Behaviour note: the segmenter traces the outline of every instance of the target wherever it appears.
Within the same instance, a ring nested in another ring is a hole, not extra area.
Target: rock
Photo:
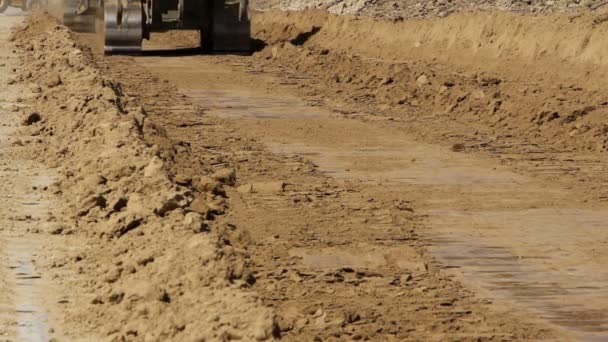
[[[427,76],[423,74],[417,78],[416,82],[418,85],[419,86],[424,86],[429,84],[430,82]]]
[[[206,226],[204,221],[204,217],[200,214],[195,212],[190,212],[185,215],[184,221],[184,225],[189,229],[197,233],[202,232],[206,230],[205,228]]]
[[[164,165],[163,161],[159,158],[155,156],[150,160],[148,164],[144,169],[144,177],[154,177],[158,176],[162,174],[163,167]]]
[[[9,78],[6,82],[8,85],[12,85],[16,83],[16,82],[13,78]]]
[[[166,214],[179,208],[183,208],[187,205],[187,201],[184,196],[179,195],[167,199],[163,201],[161,205],[154,209],[154,213],[163,218]]]
[[[28,126],[38,122],[42,119],[40,114],[38,112],[34,112],[30,114],[29,114],[25,120],[23,122],[24,125]]]
[[[213,179],[226,185],[232,186],[235,184],[236,180],[236,174],[235,170],[231,169],[223,169],[215,172],[212,176]]]
[[[53,73],[46,78],[45,83],[49,88],[53,88],[56,87],[62,83],[62,81],[59,75],[60,74]]]
[[[194,188],[200,192],[205,193],[212,193],[218,195],[224,195],[225,192],[221,183],[215,179],[208,176],[203,176],[193,181]]]
[[[209,207],[206,203],[206,196],[203,194],[199,194],[199,195],[195,197],[195,198],[190,205],[190,209],[195,212],[201,215],[205,218],[207,217],[210,211]]]
[[[207,202],[206,205],[208,206],[210,214],[211,213],[220,215],[224,213],[225,209],[225,204],[224,202],[216,201],[210,201],[212,202]]]
[[[191,184],[192,182],[192,177],[189,176],[184,174],[177,174],[174,179],[176,183],[183,186],[187,186]]]

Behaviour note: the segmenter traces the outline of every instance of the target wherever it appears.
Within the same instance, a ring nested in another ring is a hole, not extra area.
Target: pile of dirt
[[[70,32],[47,17],[35,16],[15,31],[12,38],[14,47],[21,57],[16,81],[28,84],[36,96],[30,110],[24,113],[20,135],[35,137],[26,142],[33,157],[55,168],[59,177],[50,190],[61,196],[66,206],[53,214],[57,223],[48,234],[63,235],[75,247],[74,254],[61,257],[48,265],[62,284],[72,284],[68,298],[86,298],[86,302],[78,302],[66,309],[64,326],[69,336],[71,327],[86,322],[89,333],[115,340],[264,340],[272,338],[276,328],[273,311],[262,305],[257,294],[248,289],[256,280],[246,268],[248,253],[232,246],[226,234],[212,222],[228,208],[225,187],[235,184],[234,170],[222,169],[212,174],[200,174],[194,177],[181,175],[174,167],[176,160],[190,153],[187,144],[171,141],[138,104],[124,94],[120,84],[103,76],[92,65],[89,52],[77,44]],[[66,272],[73,273],[74,280],[64,279]]]
[[[563,13],[596,8],[605,2],[598,0],[478,0],[458,1],[436,0],[431,1],[407,0],[318,0],[311,1],[301,0],[257,0],[252,2],[253,7],[258,10],[264,11],[272,9],[277,9],[285,11],[300,11],[314,9],[326,10],[331,13],[341,15],[352,15],[393,20],[400,20],[416,18],[426,18],[445,17],[454,13],[466,11],[507,11],[521,13],[540,14]]]
[[[438,117],[445,122],[464,123],[470,126],[470,135],[484,133],[487,139],[494,140],[515,135],[557,148],[604,152],[608,149],[607,96],[602,86],[607,70],[603,56],[608,45],[601,33],[608,27],[600,14],[579,17],[573,22],[567,16],[531,17],[506,13],[482,14],[461,13],[441,20],[413,20],[402,24],[332,15],[322,11],[292,12],[273,11],[254,15],[254,31],[256,37],[267,42],[268,46],[256,55],[255,68],[279,66],[312,76],[314,80],[303,85],[309,94],[323,94],[328,103],[338,101],[343,110],[348,103],[360,109],[366,104],[375,114],[385,114],[401,120],[426,120]],[[435,129],[446,130],[451,126],[442,126]]]

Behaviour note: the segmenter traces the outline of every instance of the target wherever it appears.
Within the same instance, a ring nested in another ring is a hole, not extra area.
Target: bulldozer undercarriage
[[[10,7],[14,7],[19,8],[23,11],[28,11],[44,7],[44,3],[43,0],[0,0],[0,13],[4,12]]]
[[[143,39],[150,39],[150,32],[163,32],[171,30],[199,30],[201,38],[201,48],[206,52],[219,52],[248,53],[251,49],[250,24],[247,0],[64,0],[64,10],[63,21],[65,25],[76,31],[83,32],[94,32],[104,35],[104,51],[109,54],[138,52],[142,50]],[[90,3],[89,1],[101,1],[98,3]]]

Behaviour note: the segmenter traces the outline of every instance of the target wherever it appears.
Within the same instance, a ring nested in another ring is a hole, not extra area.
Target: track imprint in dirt
[[[569,197],[569,191],[556,186],[549,187],[541,181],[514,173],[504,167],[498,167],[488,159],[455,152],[438,146],[421,144],[392,129],[339,118],[335,114],[310,106],[296,99],[258,94],[242,85],[224,89],[217,85],[201,88],[177,81],[181,91],[217,117],[239,120],[246,129],[260,126],[265,134],[261,140],[273,151],[281,154],[305,156],[314,162],[321,170],[337,178],[400,184],[425,191],[427,196],[421,208],[431,227],[428,237],[440,267],[460,275],[467,282],[494,300],[506,299],[537,313],[540,317],[577,334],[584,339],[602,339],[608,336],[608,317],[602,314],[607,306],[606,292],[601,285],[608,281],[608,273],[601,267],[607,260],[605,254],[593,252],[595,248],[608,241],[608,233],[601,226],[608,218],[606,210],[591,211],[580,208],[565,208],[550,204]],[[173,62],[163,75],[170,79],[196,77],[197,72],[215,72],[221,79],[222,71],[202,70],[200,66],[195,73],[183,60]],[[322,254],[305,254],[305,262],[317,265],[341,263],[340,257],[326,258]],[[339,129],[352,129],[350,137],[336,135]],[[153,66],[150,60],[139,60],[141,64]]]

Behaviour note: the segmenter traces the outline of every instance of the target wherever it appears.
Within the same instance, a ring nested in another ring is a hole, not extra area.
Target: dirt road
[[[15,87],[28,83],[39,95],[21,100],[44,114],[29,128],[1,134],[15,134],[48,166],[7,158],[3,178],[20,177],[4,189],[11,207],[61,207],[41,230],[49,251],[42,254],[41,274],[72,291],[63,298],[37,281],[41,295],[26,298],[5,268],[7,294],[0,303],[9,309],[22,301],[40,304],[26,316],[4,315],[13,320],[4,333],[9,339],[16,338],[23,320],[36,321],[34,332],[62,330],[70,340],[86,336],[114,340],[263,340],[280,337],[290,341],[315,340],[471,341],[488,340],[608,340],[606,246],[608,242],[603,115],[606,103],[596,75],[577,78],[576,68],[555,76],[547,65],[532,72],[502,69],[499,62],[471,76],[457,54],[439,62],[422,53],[401,61],[371,57],[343,42],[333,50],[322,44],[335,41],[334,31],[349,25],[364,31],[365,21],[327,18],[315,12],[300,18],[266,17],[257,33],[270,44],[253,56],[198,56],[191,51],[153,51],[157,49],[192,45],[193,35],[158,35],[141,57],[91,55],[81,43],[97,49],[97,41],[86,35],[76,37],[41,16],[21,30],[16,47],[22,65],[17,66]],[[28,254],[37,251],[36,238],[17,239],[36,216],[25,211],[22,216],[3,215],[4,257],[7,265],[20,261],[31,274]],[[10,88],[2,108],[6,125],[24,125],[23,117],[9,114],[27,88]],[[51,186],[57,198],[23,197],[51,177],[50,164],[60,179]],[[15,139],[0,138],[4,154],[21,145]],[[456,17],[440,23],[437,32],[466,17]],[[325,20],[326,31],[310,26],[311,21]],[[0,75],[15,77],[8,62]],[[281,26],[292,19],[305,29]],[[56,324],[45,323],[43,312],[49,312]],[[576,64],[580,55],[565,55]],[[54,53],[36,53],[52,46]],[[553,86],[559,80],[573,84]]]
[[[511,147],[466,140],[466,144],[438,143],[443,135],[451,134],[447,141],[467,135],[455,121],[450,132],[430,129],[432,121],[409,122],[391,115],[375,115],[372,104],[358,109],[346,104],[341,111],[334,86],[325,88],[314,73],[298,72],[287,65],[253,62],[247,57],[156,56],[152,53],[140,58],[111,57],[99,62],[106,73],[123,78],[126,93],[144,103],[152,118],[166,128],[173,139],[183,141],[200,155],[182,164],[187,175],[194,164],[209,162],[238,169],[238,188],[229,192],[231,210],[220,221],[230,227],[245,229],[235,238],[250,250],[257,281],[254,287],[279,314],[279,326],[287,339],[358,337],[376,339],[440,340],[477,337],[519,339],[605,339],[606,274],[602,266],[606,261],[604,223],[607,215],[605,204],[595,198],[603,177],[591,178],[603,168],[597,156],[568,151],[556,153],[537,145],[537,149],[516,135],[510,138]],[[580,184],[572,184],[572,176],[586,180]],[[574,163],[585,172],[571,172]],[[133,80],[123,75],[135,71]]]
[[[603,266],[608,260],[603,248],[608,238],[604,229],[608,214],[606,207],[577,200],[577,189],[515,172],[480,154],[465,154],[453,151],[447,146],[430,145],[413,139],[389,121],[362,123],[310,105],[288,93],[259,90],[268,88],[268,83],[279,83],[272,76],[243,73],[230,68],[229,64],[239,64],[238,59],[222,58],[181,57],[177,58],[141,58],[136,61],[161,78],[170,81],[211,115],[224,119],[241,135],[258,139],[273,153],[311,160],[323,174],[336,179],[356,183],[371,204],[361,208],[351,208],[348,199],[338,196],[346,217],[334,223],[354,232],[339,247],[323,248],[316,244],[303,248],[290,248],[288,254],[299,257],[297,267],[315,270],[363,265],[381,268],[387,257],[374,251],[385,246],[385,234],[395,228],[386,215],[386,206],[373,203],[413,203],[418,217],[424,217],[421,239],[439,262],[429,267],[454,270],[459,279],[476,288],[481,288],[482,297],[494,301],[496,307],[511,302],[556,325],[561,326],[580,338],[604,338],[607,327],[605,282],[608,278]],[[378,222],[370,222],[359,230],[369,231],[364,236],[347,222],[352,209],[372,212]],[[293,229],[278,223],[285,205],[275,204],[269,220],[264,222],[265,229],[281,235]],[[410,269],[416,269],[415,260],[402,250],[396,258]],[[288,214],[290,226],[315,215],[298,218]],[[320,227],[311,227],[307,234],[319,233]],[[244,206],[251,206],[249,196],[244,195]],[[290,180],[297,189],[302,180]],[[321,213],[317,219],[327,220]],[[259,239],[271,238],[262,234]],[[244,219],[242,224],[252,224]]]

